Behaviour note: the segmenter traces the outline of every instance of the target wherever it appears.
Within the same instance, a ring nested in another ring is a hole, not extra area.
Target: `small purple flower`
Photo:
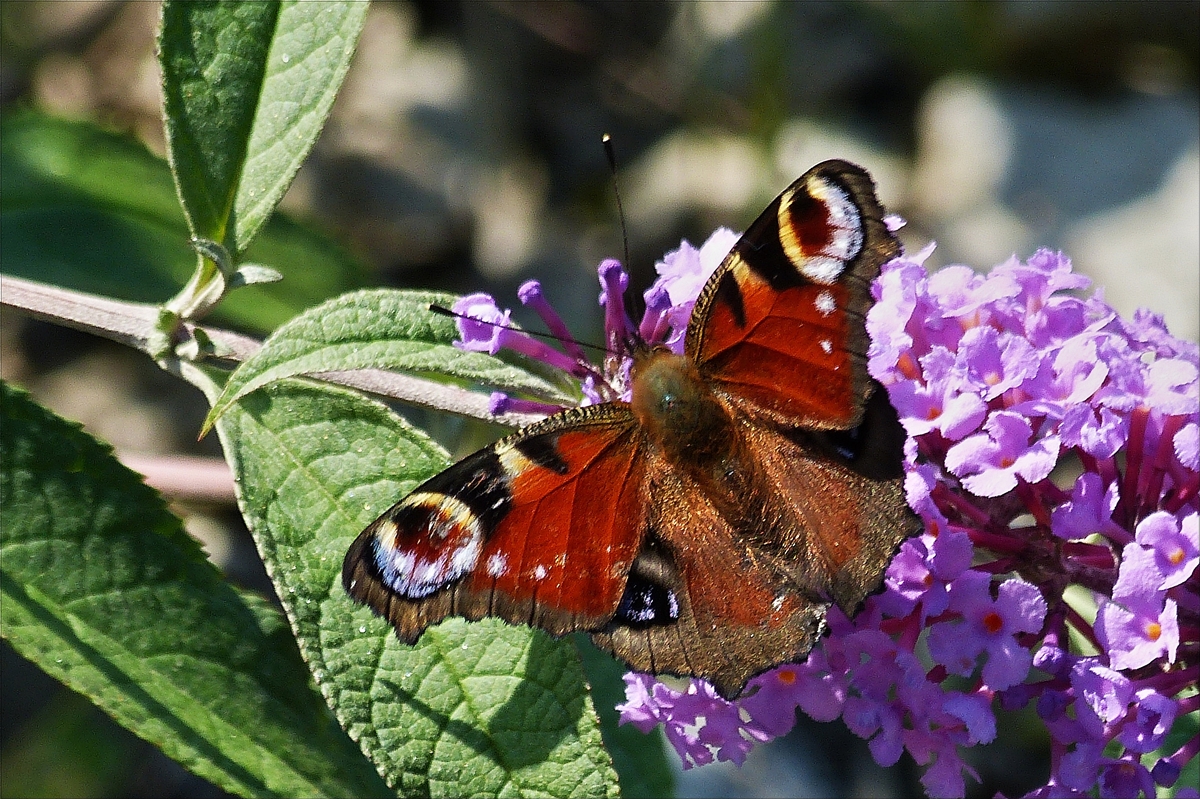
[[[946,456],[946,467],[954,474],[963,478],[963,487],[980,497],[997,497],[1016,488],[1018,477],[1030,483],[1038,482],[1049,475],[1057,461],[1059,446],[1058,437],[1053,435],[1032,439],[1032,428],[1028,419],[1012,412],[1000,411],[991,415],[984,426],[986,432],[969,437],[951,447]]]
[[[999,333],[994,327],[984,326],[968,330],[959,342],[955,366],[969,384],[979,391],[984,400],[992,400],[1010,390],[1019,387],[1037,373],[1039,363],[1029,342],[1021,336]]]
[[[1035,372],[1022,386],[1022,393],[1031,400],[1014,405],[1011,409],[1032,415],[1039,414],[1059,418],[1081,407],[1087,407],[1084,403],[1103,385],[1108,376],[1108,367],[1098,357],[1094,339],[1086,336],[1076,336],[1069,339],[1059,347],[1046,353]]]
[[[930,294],[943,316],[960,320],[961,330],[973,329],[979,321],[981,311],[1001,301],[1014,298],[1019,294],[1020,288],[1016,281],[998,278],[996,274],[986,278],[967,266],[948,266],[926,277]]]
[[[1122,758],[1105,762],[1102,767],[1099,781],[1100,795],[1103,799],[1125,799],[1138,796],[1153,797],[1156,793],[1153,780],[1148,769],[1138,761],[1130,758]]]
[[[866,739],[873,758],[881,766],[888,767],[898,762],[904,750],[901,734],[903,718],[901,709],[890,704],[873,700],[860,696],[847,697],[843,713],[843,719],[848,729],[861,738]]]
[[[493,355],[506,348],[543,362],[579,378],[587,373],[586,363],[559,351],[542,341],[512,327],[510,310],[500,311],[493,298],[485,294],[473,294],[462,298],[451,308],[457,315],[460,339],[453,344],[461,350],[485,352]]]
[[[1096,741],[1088,740],[1079,743],[1069,752],[1062,756],[1057,770],[1059,778],[1064,786],[1073,791],[1085,792],[1096,786],[1103,761],[1103,744]]]
[[[826,705],[828,710],[817,710],[831,721],[840,714],[842,703],[836,687],[828,674],[821,673],[808,664],[788,664],[754,678],[747,687],[748,696],[739,703],[747,710],[758,726],[775,738],[786,734],[795,724],[798,698],[803,694],[816,694],[809,701],[809,707],[816,709],[821,705]]]
[[[879,600],[883,610],[891,616],[902,616],[911,612],[921,602],[923,615],[937,615],[944,611],[949,602],[948,587],[947,583],[937,580],[931,568],[932,554],[923,536],[905,541],[891,563],[885,575],[886,590]]]
[[[905,617],[920,602],[922,619],[942,614],[949,606],[951,585],[970,565],[974,549],[968,535],[942,524],[927,523],[925,533],[918,537],[905,541],[891,563],[885,576],[886,591],[878,598],[883,611],[894,617]]]
[[[1165,658],[1167,663],[1173,663],[1179,642],[1179,630],[1176,601],[1164,598],[1159,588],[1162,578],[1153,552],[1136,543],[1131,543],[1124,548],[1119,574],[1111,600],[1102,597],[1095,625],[1096,636],[1107,650],[1113,669],[1136,669],[1158,658]]]
[[[691,681],[683,693],[671,690],[648,675],[626,675],[626,703],[616,706],[624,722],[631,723],[646,733],[657,723],[663,723],[667,739],[677,751],[686,769],[718,760],[728,760],[740,765],[756,741],[768,740],[772,735],[755,724],[743,721],[733,705],[721,697],[704,681]]]
[[[452,309],[457,315],[457,323],[459,331],[459,340],[454,342],[455,346],[464,350],[486,352],[493,355],[497,353],[502,346],[500,336],[511,324],[510,318],[511,314],[507,311],[501,312],[492,296],[482,293],[477,293],[463,296],[454,304]]]
[[[873,295],[877,301],[875,308],[886,302],[888,313],[868,313],[867,323],[870,345],[868,352],[868,369],[872,377],[886,385],[897,383],[896,372],[900,372],[911,379],[919,373],[917,359],[928,350],[925,346],[918,346],[908,328],[909,322],[919,315],[925,304],[917,291],[928,278],[922,263],[933,252],[930,246],[916,256],[892,261],[889,269],[883,271],[873,286]],[[905,409],[897,407],[903,413]]]
[[[1144,688],[1136,692],[1133,704],[1133,714],[1127,718],[1116,739],[1129,750],[1141,754],[1151,752],[1161,747],[1178,713],[1178,703],[1150,688]]]
[[[1119,540],[1124,531],[1111,519],[1118,500],[1117,486],[1113,484],[1105,487],[1100,476],[1092,472],[1084,472],[1076,481],[1069,499],[1057,507],[1051,514],[1051,530],[1055,535],[1068,540],[1085,538],[1097,533],[1116,536]]]
[[[1125,336],[1141,351],[1149,352],[1159,357],[1180,357],[1193,363],[1200,361],[1200,347],[1196,343],[1182,340],[1169,334],[1163,316],[1141,307],[1134,312],[1132,320],[1119,320],[1120,327]]]
[[[1108,733],[1109,726],[1124,716],[1134,692],[1131,681],[1122,674],[1101,664],[1094,657],[1078,660],[1072,670],[1071,683],[1077,697],[1083,701],[1076,703],[1077,718],[1086,732],[1097,739]]]
[[[626,685],[626,702],[615,707],[620,714],[622,722],[631,724],[644,733],[649,733],[662,719],[664,711],[669,708],[669,700],[659,702],[654,700],[653,695],[654,690],[659,684],[652,675],[628,671],[623,678]]]
[[[968,740],[972,745],[991,743],[996,737],[997,731],[995,717],[991,710],[990,697],[976,694],[950,694],[944,701],[942,708],[946,713],[962,721],[968,734]]]
[[[934,751],[931,765],[922,776],[920,781],[930,797],[956,797],[963,796],[965,792],[965,782],[962,771],[968,770],[977,781],[979,776],[962,762],[955,745],[947,741],[942,741]]]
[[[929,635],[929,651],[936,661],[945,665],[950,672],[962,676],[970,676],[981,653],[987,655],[982,674],[984,682],[992,689],[1002,690],[1016,684],[1024,679],[1032,662],[1031,652],[1017,643],[1014,637],[1019,633],[1038,632],[1046,614],[1046,604],[1036,586],[1017,580],[1010,580],[1000,585],[995,600],[990,595],[991,580],[987,574],[975,571],[966,571],[955,581],[950,590],[950,609],[961,615],[963,622],[945,621],[932,626]]]
[[[1200,562],[1200,530],[1197,513],[1190,513],[1180,521],[1170,514],[1159,510],[1142,520],[1137,526],[1136,544],[1153,553],[1155,565],[1163,579],[1156,588],[1165,590],[1181,584],[1191,576]]]
[[[647,306],[651,304],[650,292],[665,291],[669,301],[669,309],[665,315],[670,329],[663,342],[676,353],[682,353],[685,332],[695,302],[703,286],[738,240],[739,235],[725,228],[718,228],[698,250],[685,239],[679,249],[667,253],[662,260],[655,265],[660,277],[646,294]]]
[[[1109,458],[1114,456],[1124,445],[1128,438],[1129,428],[1128,418],[1115,413],[1107,407],[1097,407],[1087,404],[1066,404],[1059,430],[1063,445],[1070,447],[1078,447],[1082,452],[1097,458]]]
[[[956,441],[977,430],[987,415],[987,405],[980,393],[964,387],[962,377],[954,368],[953,354],[941,347],[936,347],[933,351],[922,358],[922,368],[928,382],[924,384],[916,381],[899,384],[893,389],[890,398],[900,413],[900,419],[908,434],[915,437],[937,430],[949,441]],[[933,364],[942,361],[940,367]]]

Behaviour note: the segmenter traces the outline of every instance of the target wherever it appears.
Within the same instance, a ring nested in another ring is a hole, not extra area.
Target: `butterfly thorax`
[[[632,372],[632,410],[646,436],[670,461],[684,467],[708,467],[728,453],[734,436],[733,420],[726,406],[718,400],[691,360],[664,348],[654,348],[636,357]]]

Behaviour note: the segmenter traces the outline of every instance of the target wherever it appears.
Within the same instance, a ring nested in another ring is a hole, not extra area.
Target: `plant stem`
[[[0,306],[16,309],[36,318],[88,332],[134,348],[152,356],[151,346],[160,312],[159,306],[121,301],[6,275],[0,275]],[[310,377],[376,394],[418,406],[513,427],[529,424],[540,419],[540,415],[512,412],[493,416],[489,411],[489,397],[485,394],[415,377],[378,369],[314,373]],[[261,347],[259,340],[228,330],[184,321],[181,329],[190,337],[199,329],[212,341],[217,352],[216,359],[233,363],[244,361]]]

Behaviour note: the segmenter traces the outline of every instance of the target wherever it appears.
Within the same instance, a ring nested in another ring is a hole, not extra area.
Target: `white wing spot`
[[[819,313],[823,316],[827,316],[833,313],[836,309],[836,301],[832,294],[828,291],[821,291],[818,295],[815,301],[815,305]]]
[[[548,572],[545,566],[540,564],[536,566],[534,572],[534,576],[536,580],[543,580],[547,576]]]
[[[488,558],[486,566],[488,575],[496,579],[502,576],[508,571],[507,560],[503,554],[499,553],[494,553]]]
[[[840,258],[821,255],[804,258],[801,268],[803,275],[813,281],[822,284],[834,284],[844,268],[846,262]]]
[[[832,346],[831,342],[827,339],[820,340],[820,346],[823,351],[827,354],[832,354]]]

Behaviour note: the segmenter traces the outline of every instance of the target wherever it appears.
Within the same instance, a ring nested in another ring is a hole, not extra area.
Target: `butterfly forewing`
[[[870,284],[884,262],[899,253],[899,246],[881,221],[883,212],[866,171],[844,162],[830,161],[813,168],[782,193],[749,228],[714,274],[699,296],[688,331],[687,351],[712,384],[749,409],[767,414],[782,426],[845,430],[856,425],[871,384],[865,368],[867,344],[864,315],[870,303]]]
[[[644,529],[644,463],[635,427],[625,405],[601,405],[568,411],[531,426],[468,457],[426,482],[382,515],[360,535],[347,554],[342,575],[348,592],[389,618],[401,638],[412,643],[426,627],[452,614],[474,619],[494,615],[511,622],[536,624],[556,634],[602,626],[615,612]]]

